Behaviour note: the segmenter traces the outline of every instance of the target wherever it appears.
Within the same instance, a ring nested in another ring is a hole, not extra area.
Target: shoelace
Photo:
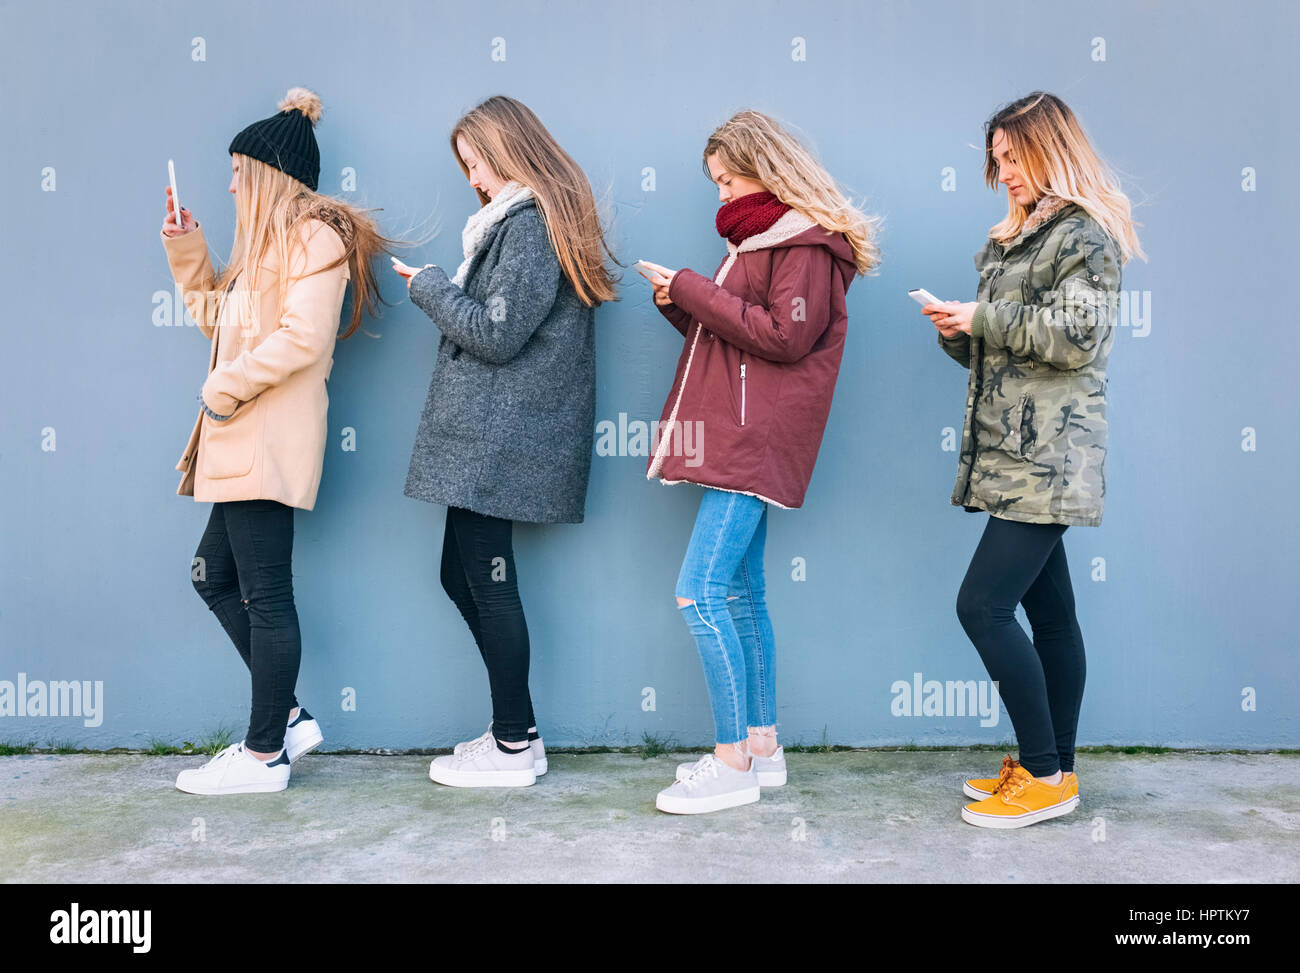
[[[493,732],[490,726],[488,730],[478,737],[465,743],[461,750],[461,754],[465,754],[492,736]]]
[[[707,776],[718,777],[718,758],[712,754],[705,754],[680,782],[686,787],[690,788]]]
[[[202,769],[206,770],[215,769],[218,764],[226,761],[233,756],[240,744],[231,744],[217,753],[206,763]]]
[[[495,746],[495,740],[490,730],[489,732],[469,743],[459,756],[459,760],[468,762],[476,759]]]
[[[1005,800],[1009,797],[1019,796],[1023,791],[1027,782],[1017,777],[1016,772],[1020,765],[1008,755],[1004,759],[999,779],[995,792]]]

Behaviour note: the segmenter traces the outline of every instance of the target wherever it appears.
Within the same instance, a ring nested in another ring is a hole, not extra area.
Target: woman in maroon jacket
[[[643,260],[641,272],[654,285],[656,306],[686,339],[656,433],[646,476],[668,484],[688,482],[706,487],[676,588],[678,606],[697,641],[708,685],[717,741],[715,752],[679,768],[676,782],[658,795],[657,807],[670,813],[702,813],[758,801],[759,787],[785,784],[785,760],[776,738],[773,633],[766,606],[762,563],[768,504],[791,510],[802,505],[823,435],[841,359],[847,321],[845,294],[853,279],[878,264],[874,220],[857,211],[811,154],[767,115],[743,110],[712,133],[703,152],[705,172],[719,188],[718,233],[726,239],[727,254],[712,280],[687,269],[676,271]]]

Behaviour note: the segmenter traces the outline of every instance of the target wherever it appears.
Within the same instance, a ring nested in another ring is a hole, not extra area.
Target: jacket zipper
[[[746,389],[746,363],[740,364],[741,390],[742,393],[741,398],[740,423],[743,427],[745,423]]]

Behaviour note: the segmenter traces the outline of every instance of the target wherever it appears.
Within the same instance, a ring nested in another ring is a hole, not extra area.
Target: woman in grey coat
[[[528,690],[529,642],[511,545],[513,522],[580,523],[583,519],[593,444],[595,384],[594,306],[616,296],[604,259],[608,254],[587,177],[524,104],[496,95],[461,117],[450,135],[451,150],[482,204],[462,231],[464,260],[452,278],[434,264],[418,270],[394,264],[408,280],[411,299],[441,330],[437,358],[411,458],[405,495],[447,507],[441,566],[441,583],[463,615],[487,666],[494,715],[489,731],[431,762],[430,779],[450,786],[528,786],[547,769]]]

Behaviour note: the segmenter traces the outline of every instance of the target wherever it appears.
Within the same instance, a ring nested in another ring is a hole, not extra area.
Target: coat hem
[[[456,500],[431,493],[415,493],[409,487],[403,490],[403,495],[411,499],[435,505],[440,505],[445,507],[454,506],[469,510],[478,514],[521,523],[542,524],[580,524],[584,522],[585,512],[576,516],[570,515],[562,515],[558,518],[539,519],[534,516],[523,516],[515,512],[506,512],[502,508],[490,509],[480,503],[468,503],[462,500]]]
[[[656,477],[663,486],[687,483],[707,488],[746,495],[754,497],[781,509],[789,510],[800,509],[797,507],[791,507],[763,495],[749,491],[723,487],[716,485],[694,480],[682,479],[671,480],[660,477]]]
[[[977,498],[972,497],[965,501],[954,499],[949,500],[952,505],[964,508],[971,512],[984,512],[1001,519],[1023,523],[1040,524],[1059,524],[1069,526],[1100,526],[1102,516],[1053,516],[1049,514],[1040,514],[1025,516],[1013,516],[1010,510],[1003,512],[993,512],[987,504]]]

